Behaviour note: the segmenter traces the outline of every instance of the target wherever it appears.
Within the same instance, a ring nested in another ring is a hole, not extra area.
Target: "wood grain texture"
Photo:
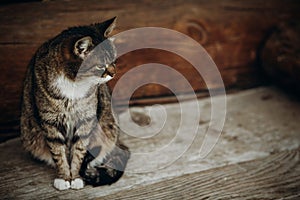
[[[282,152],[271,155],[263,159],[256,160],[218,168],[196,173],[186,175],[154,184],[125,191],[105,197],[101,197],[101,199],[121,199],[125,200],[152,199],[214,199],[214,200],[221,199],[271,199],[300,199],[300,148],[299,150]]]
[[[158,183],[141,186],[135,186],[129,185],[119,188],[116,193],[106,196],[102,196],[98,199],[128,199],[132,200],[139,199],[244,199],[296,199],[300,197],[300,149],[278,152],[264,158],[255,160],[226,166],[181,176],[167,180],[162,180]],[[83,189],[78,191],[73,190],[61,191],[55,190],[52,186],[52,181],[54,177],[54,170],[48,168],[42,163],[38,163],[34,161],[17,146],[11,146],[19,143],[19,140],[0,146],[1,152],[1,157],[9,160],[5,162],[1,162],[0,179],[0,199],[69,199],[73,198],[80,199],[96,199],[97,196],[102,193],[101,190],[109,190],[114,186],[96,187],[87,186]],[[126,175],[121,179],[127,179]],[[3,155],[4,151],[6,155]]]
[[[195,106],[188,101],[181,104],[168,104],[164,105],[168,118],[162,130],[150,136],[146,131],[142,132],[135,128],[136,124],[126,121],[131,116],[125,112],[120,115],[120,125],[126,124],[135,132],[141,132],[136,136],[130,132],[121,135],[121,139],[130,149],[132,154],[123,177],[117,182],[110,186],[96,187],[86,186],[83,190],[77,191],[70,190],[66,191],[58,191],[53,188],[52,182],[55,177],[55,170],[30,158],[23,149],[19,138],[0,144],[0,199],[94,199],[98,198],[111,199],[169,199],[173,198],[182,199],[206,199],[282,199],[294,199],[299,196],[300,171],[299,166],[300,152],[300,140],[299,136],[300,128],[300,103],[294,100],[273,88],[258,88],[227,96],[228,103],[227,120],[218,143],[206,158],[201,158],[199,151],[210,122],[210,116],[211,110],[209,98],[198,100],[201,112],[201,118],[196,138],[190,141],[192,143],[188,150],[177,160],[178,150],[184,150],[185,143],[184,138],[177,140],[176,144],[166,152],[149,159],[149,154],[140,158],[137,153],[142,152],[149,153],[157,151],[174,140],[180,123],[181,106],[185,107],[187,114],[195,110]],[[141,125],[149,123],[149,106],[145,107],[135,107],[130,109],[134,121]],[[156,130],[162,118],[159,111],[155,109],[151,111],[152,130]],[[188,139],[192,130],[190,124],[183,124],[182,129]],[[155,170],[148,172],[136,173],[147,166],[154,166]],[[166,163],[167,158],[176,159],[173,163]],[[215,136],[207,134],[212,140]]]
[[[161,0],[157,1],[143,0],[138,3],[132,0],[123,1],[119,0],[113,1],[108,0],[68,1],[45,1],[20,4],[4,5],[0,7],[0,66],[1,70],[0,77],[0,108],[1,112],[0,119],[1,132],[11,129],[11,123],[16,127],[20,113],[20,99],[23,81],[27,64],[37,48],[45,41],[58,34],[67,27],[90,24],[118,15],[118,26],[115,33],[134,28],[148,26],[152,26],[168,28],[184,33],[196,40],[206,49],[217,65],[227,88],[247,88],[259,85],[262,81],[257,61],[257,50],[264,39],[269,30],[280,22],[292,19],[299,19],[299,3],[295,0],[282,1],[278,0],[272,1],[264,1],[254,0],[239,1],[231,0],[222,2],[215,0],[211,1],[183,0],[165,1]],[[201,93],[206,92],[207,86],[199,74],[195,73],[195,68],[181,58],[168,52],[157,51],[149,49],[145,49],[124,55],[119,59],[118,76],[109,85],[113,88],[119,78],[131,69],[138,65],[151,62],[156,62],[168,65],[182,74],[191,85],[194,91]],[[172,92],[166,88],[156,84],[152,84],[141,87],[133,94],[132,98],[136,103],[140,100],[162,96],[172,96]],[[177,86],[179,92],[187,94],[193,92],[178,81],[168,82]],[[122,98],[128,92],[124,86],[124,93],[119,98],[119,104],[123,104]],[[137,80],[146,79],[145,75],[138,75]],[[176,46],[176,41],[165,39]],[[191,50],[184,46],[180,48]],[[221,86],[215,84],[216,88]]]

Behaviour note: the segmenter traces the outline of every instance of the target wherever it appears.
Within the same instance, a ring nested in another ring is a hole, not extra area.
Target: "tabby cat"
[[[122,175],[130,155],[128,148],[119,142],[119,128],[111,107],[111,97],[106,82],[112,79],[115,74],[116,51],[112,39],[108,37],[115,26],[116,17],[101,23],[85,26],[69,28],[43,44],[37,51],[31,60],[29,66],[24,84],[21,120],[21,138],[24,147],[33,157],[46,162],[57,169],[57,176],[54,181],[54,187],[59,190],[72,189],[80,189],[84,187],[84,183],[96,186],[115,183]]]

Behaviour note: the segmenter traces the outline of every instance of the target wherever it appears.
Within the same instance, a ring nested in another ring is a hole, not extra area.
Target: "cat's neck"
[[[68,78],[64,75],[60,75],[53,81],[52,86],[55,90],[59,92],[60,96],[61,96],[68,99],[73,100],[81,99],[86,97],[90,91],[98,85],[98,83],[97,79],[93,78],[86,79],[82,80],[72,80]]]

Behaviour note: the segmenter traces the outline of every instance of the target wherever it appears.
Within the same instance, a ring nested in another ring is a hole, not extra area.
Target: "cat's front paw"
[[[58,178],[54,180],[54,187],[59,190],[65,190],[70,188],[70,182],[63,179]]]
[[[71,187],[70,185],[71,189],[82,189],[84,187],[84,183],[82,179],[81,178],[77,178],[71,181]]]

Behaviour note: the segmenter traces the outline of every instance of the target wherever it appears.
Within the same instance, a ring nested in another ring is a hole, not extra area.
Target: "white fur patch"
[[[70,99],[79,99],[85,97],[87,93],[91,87],[97,84],[95,80],[93,81],[89,80],[85,81],[74,81],[69,79],[62,75],[60,75],[54,82],[53,84],[54,88],[57,88],[62,96],[67,98]]]
[[[72,100],[77,99],[84,98],[91,87],[95,86],[98,84],[102,84],[112,79],[112,77],[108,75],[104,78],[94,77],[87,78],[83,80],[78,81],[74,81],[69,79],[62,75],[60,75],[54,82],[52,85],[54,88],[59,90],[60,94],[64,97]]]
[[[71,181],[71,187],[70,185],[71,189],[82,189],[84,187],[84,183],[82,179],[81,178],[77,178]]]
[[[68,181],[66,181],[63,179],[56,178],[58,179],[54,179],[54,187],[59,190],[65,190],[70,188],[70,182]]]

